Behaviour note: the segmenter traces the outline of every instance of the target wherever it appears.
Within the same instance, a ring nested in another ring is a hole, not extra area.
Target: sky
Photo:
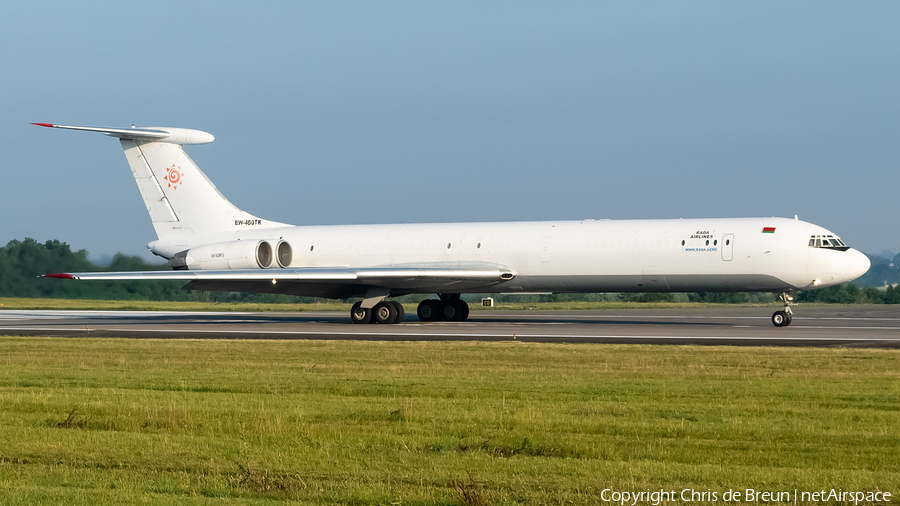
[[[101,135],[38,128],[30,122],[116,127],[161,126],[195,128],[215,134],[217,141],[185,150],[235,205],[260,217],[299,225],[420,222],[773,216],[798,217],[833,230],[847,243],[866,252],[900,251],[900,34],[899,2],[326,2],[31,2],[8,3],[0,20],[0,215],[0,243],[22,238],[60,239],[98,259],[119,252],[152,258],[144,245],[156,237],[118,141]]]

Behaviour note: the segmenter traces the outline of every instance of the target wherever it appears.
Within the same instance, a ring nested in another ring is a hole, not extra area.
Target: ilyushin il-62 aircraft
[[[399,323],[405,317],[402,305],[387,298],[411,294],[437,294],[417,305],[417,317],[423,321],[464,321],[470,310],[460,295],[466,293],[728,292],[747,291],[779,293],[785,307],[771,315],[774,326],[783,327],[792,323],[791,292],[830,286],[858,278],[871,267],[868,258],[825,228],[796,219],[776,218],[619,220],[316,226],[294,226],[257,217],[233,206],[182,149],[182,145],[211,143],[215,136],[202,131],[179,128],[103,128],[34,123],[39,126],[101,133],[119,139],[158,237],[147,245],[152,253],[168,260],[170,271],[60,273],[47,277],[89,280],[185,280],[187,289],[287,294],[338,299],[360,297],[349,312],[352,323]]]

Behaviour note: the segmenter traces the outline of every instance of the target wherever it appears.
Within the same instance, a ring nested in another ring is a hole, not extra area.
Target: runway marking
[[[4,314],[0,314],[0,320],[11,321],[21,320],[44,319],[65,319],[67,316],[59,315],[44,315],[38,314],[20,315]]]
[[[233,330],[193,329],[186,332],[214,333],[220,332],[235,333],[266,333],[312,335],[332,334],[337,335],[360,335],[373,336],[377,335],[400,336],[412,336],[421,337],[425,336],[448,337],[512,337],[512,333],[434,333],[400,332],[379,331],[373,332],[327,332],[305,331],[275,331],[253,330]],[[663,338],[696,339],[698,337],[680,336],[609,335],[569,334],[520,334],[516,333],[517,337],[558,337],[563,338],[568,337],[587,338],[591,337],[604,338],[624,338],[628,337],[643,338]],[[134,329],[136,330],[110,328],[105,330],[111,332],[127,332],[131,331],[148,332],[185,332],[177,329]],[[868,338],[824,338],[803,338],[807,339],[844,340],[873,340]],[[786,337],[746,337],[746,339],[783,339]],[[731,339],[730,337],[714,336],[699,337],[706,339]],[[880,340],[900,340],[900,337],[894,339],[878,338]]]
[[[129,310],[31,310],[24,309],[19,310],[0,310],[0,315],[5,314],[52,314],[59,315],[82,314],[109,315],[125,315],[129,316],[152,315],[240,315],[265,314],[339,314],[337,313],[288,312],[281,312],[217,311],[151,311]]]
[[[832,330],[836,329],[851,330],[900,330],[900,327],[858,326],[830,326],[792,325],[793,329],[821,329]],[[458,328],[462,326],[473,327],[480,325],[473,322],[467,324],[403,323],[404,327]],[[196,329],[183,331],[188,332],[280,332],[291,333],[295,331],[272,331],[255,329],[239,330],[211,330]],[[173,329],[115,329],[100,327],[96,327],[95,330],[135,331],[146,332],[154,331],[167,332],[178,332],[183,330]],[[408,332],[391,332],[375,328],[370,332],[358,332],[346,333],[350,335],[375,334],[383,334],[394,335],[405,334],[416,335],[416,333]],[[205,323],[261,323],[254,320],[210,320]],[[0,330],[32,330],[32,327],[0,326]],[[566,323],[559,323],[535,324],[526,324],[531,326],[550,325],[571,325]],[[760,328],[759,326],[743,325],[734,325],[733,328]],[[317,334],[325,332],[305,331],[296,331],[296,333],[306,333]],[[76,330],[81,327],[75,328],[55,327],[59,330]],[[328,332],[326,333],[340,334],[340,332]],[[437,334],[430,334],[422,333],[422,335],[439,335]],[[320,324],[329,325],[326,321]],[[50,327],[45,330],[52,330]]]
[[[146,333],[223,334],[262,334],[285,335],[321,335],[378,337],[382,336],[405,337],[431,337],[508,338],[511,342],[513,338],[512,333],[422,333],[356,332],[273,331],[259,330],[222,330],[200,329],[187,330],[167,329],[95,329],[89,330],[82,328],[0,327],[0,330],[61,331],[59,330],[89,333],[98,331],[135,333],[139,332]],[[779,337],[767,336],[676,336],[630,335],[544,334],[516,334],[516,338],[589,338],[612,339],[689,340],[736,340],[807,341],[864,342],[868,341],[887,342],[900,341],[900,337],[896,338],[817,337],[799,336],[783,336]]]
[[[860,329],[869,330],[900,330],[900,327],[877,327],[847,326],[805,326],[797,326],[794,328],[815,329],[852,329],[856,330]]]
[[[761,319],[768,320],[771,316],[706,316],[702,315],[698,316],[674,315],[605,315],[601,314],[589,315],[569,315],[559,317],[570,319],[612,319],[616,318],[621,319]],[[798,316],[794,315],[793,320],[853,320],[876,321],[900,321],[900,318],[878,318],[856,317],[818,317]],[[528,319],[547,318],[554,316],[550,314],[537,315],[533,314],[521,315],[512,315],[505,314],[492,316],[495,318]]]

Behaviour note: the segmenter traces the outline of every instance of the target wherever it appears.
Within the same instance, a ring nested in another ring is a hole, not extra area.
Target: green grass
[[[248,311],[317,312],[321,311],[348,312],[352,305],[339,302],[282,304],[278,303],[228,303],[206,302],[181,302],[126,300],[57,299],[35,298],[0,298],[0,310],[122,310],[145,311]],[[773,307],[780,304],[729,304],[674,302],[662,302],[654,303],[609,301],[611,302],[542,302],[496,303],[493,309],[514,310],[569,310],[614,309],[679,308],[698,307]],[[405,311],[415,313],[416,303],[404,303]],[[491,310],[477,303],[469,303],[471,310]]]
[[[0,504],[101,504],[124,503],[196,504],[300,502],[306,504],[600,504],[600,490],[697,489],[817,490],[834,488],[900,491],[900,353],[891,350],[695,347],[462,342],[398,343],[379,342],[72,339],[0,337]]]

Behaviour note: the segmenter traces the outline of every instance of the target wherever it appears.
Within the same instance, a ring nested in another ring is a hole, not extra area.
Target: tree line
[[[323,299],[272,294],[256,294],[225,292],[193,292],[183,289],[184,281],[103,281],[77,282],[39,277],[45,274],[63,272],[167,270],[169,266],[150,263],[139,257],[116,253],[109,265],[98,265],[90,261],[86,250],[72,251],[68,243],[52,240],[41,243],[29,237],[21,241],[15,239],[0,249],[0,297],[53,298],[120,300],[298,303],[319,301]],[[873,267],[861,280],[869,279],[883,288],[867,287],[849,283],[817,290],[799,292],[795,297],[797,302],[900,304],[900,286],[883,287],[884,283],[900,282],[900,274],[897,267],[900,262],[900,255],[892,259],[871,256]],[[495,300],[514,302],[559,302],[574,301],[597,302],[609,301],[656,302],[766,303],[775,301],[775,295],[768,293],[725,293],[702,292],[683,294],[645,293],[613,294],[562,294],[525,296],[495,295]],[[417,301],[427,296],[408,296],[410,302]]]
[[[221,292],[188,291],[184,289],[185,281],[101,281],[79,282],[39,277],[45,274],[67,272],[168,270],[169,266],[150,263],[137,256],[116,254],[109,265],[99,265],[90,261],[86,250],[72,251],[68,244],[57,240],[51,240],[41,243],[33,239],[27,238],[21,241],[15,239],[0,249],[0,297],[89,299],[100,300],[198,301],[203,302],[261,302],[286,303],[311,302],[316,299],[272,294],[256,294]]]
[[[15,239],[0,249],[0,296],[5,297],[134,300],[188,300],[189,296],[181,288],[183,284],[177,282],[119,281],[74,282],[39,277],[47,273],[100,271],[161,270],[169,267],[148,263],[139,257],[120,254],[114,256],[110,265],[101,267],[88,260],[87,250],[72,251],[68,244],[54,239],[41,243],[29,238],[21,241]]]

